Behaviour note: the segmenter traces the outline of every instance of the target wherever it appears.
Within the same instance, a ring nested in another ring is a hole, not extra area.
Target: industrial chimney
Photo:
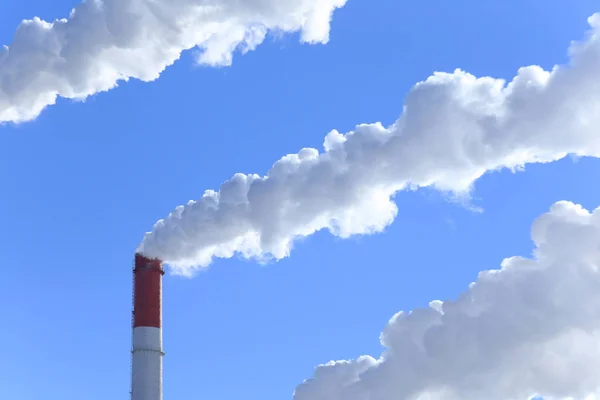
[[[134,293],[133,306],[133,323],[131,387],[131,400],[162,400],[162,359],[164,354],[162,344],[162,276],[164,272],[161,261],[157,259],[150,259],[136,253],[133,274],[133,289]]]

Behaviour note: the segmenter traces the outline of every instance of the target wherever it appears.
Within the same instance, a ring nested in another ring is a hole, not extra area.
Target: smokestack
[[[162,400],[162,359],[164,355],[162,345],[162,276],[164,272],[161,260],[148,258],[136,253],[133,274],[133,286],[134,290],[133,309],[132,367],[131,392],[131,400]]]

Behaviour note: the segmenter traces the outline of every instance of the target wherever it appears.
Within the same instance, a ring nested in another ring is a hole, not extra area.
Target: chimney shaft
[[[132,354],[131,400],[162,400],[162,359],[164,354],[162,344],[162,276],[164,272],[161,261],[156,259],[149,259],[139,254],[135,254],[135,266],[133,271],[134,293]]]

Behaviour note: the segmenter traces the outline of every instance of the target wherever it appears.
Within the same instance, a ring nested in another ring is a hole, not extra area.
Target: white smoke
[[[564,201],[553,205],[550,211],[537,219],[533,225],[532,236],[535,246],[533,259],[514,257],[503,260],[501,269],[482,272],[475,283],[455,301],[433,301],[428,308],[416,309],[409,313],[400,312],[391,319],[380,338],[385,350],[379,360],[365,355],[357,360],[332,362],[316,368],[313,378],[296,387],[294,400],[381,400],[396,399],[419,400],[526,400],[538,395],[548,399],[600,399],[600,236],[600,208],[591,213],[577,205]]]
[[[570,64],[546,71],[537,66],[522,67],[510,83],[488,77],[478,78],[459,70],[452,73],[436,73],[425,81],[417,84],[407,96],[403,112],[393,125],[385,127],[378,123],[360,125],[353,131],[344,135],[332,130],[324,140],[324,152],[308,148],[280,159],[265,176],[237,174],[222,185],[219,191],[207,191],[200,199],[179,207],[165,219],[157,222],[152,232],[147,233],[138,251],[167,261],[181,273],[191,273],[190,267],[209,265],[215,257],[229,258],[236,254],[255,259],[283,258],[289,255],[294,240],[325,228],[339,237],[380,232],[395,219],[397,212],[393,197],[397,191],[411,187],[431,187],[456,193],[467,193],[475,180],[488,171],[504,168],[517,169],[528,163],[551,162],[572,153],[582,156],[600,157],[600,13],[588,18],[592,28],[584,41],[571,45]]]
[[[164,69],[176,61],[184,50],[198,47],[201,51],[199,63],[211,65],[230,65],[233,51],[238,49],[244,52],[252,50],[264,40],[268,32],[300,32],[302,43],[327,43],[329,36],[330,20],[335,9],[343,6],[348,0],[100,0],[85,0],[74,8],[68,18],[47,22],[36,18],[22,22],[18,28],[11,46],[0,47],[0,122],[22,122],[36,118],[46,106],[54,104],[58,96],[73,99],[80,99],[115,87],[118,81],[134,78],[144,81],[156,80]]]

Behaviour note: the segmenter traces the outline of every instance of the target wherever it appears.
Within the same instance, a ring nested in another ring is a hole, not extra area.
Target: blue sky
[[[331,41],[326,45],[299,45],[296,35],[270,40],[244,56],[236,54],[231,68],[196,67],[189,52],[154,83],[132,81],[80,103],[63,99],[29,123],[0,126],[0,208],[2,212],[3,274],[0,284],[3,354],[0,364],[4,397],[15,399],[126,399],[129,391],[131,274],[132,255],[144,232],[176,206],[196,198],[238,172],[264,174],[279,157],[309,146],[319,148],[328,130],[348,131],[361,122],[391,123],[399,116],[407,90],[437,70],[452,72],[457,67],[478,75],[511,78],[520,66],[538,64],[546,68],[566,61],[568,44],[587,30],[586,18],[598,9],[592,0],[565,1],[448,2],[437,0],[414,2],[351,0],[333,15]],[[264,266],[236,259],[220,260],[194,279],[167,276],[164,283],[165,398],[258,399],[263,400],[291,398],[295,386],[310,376],[316,364],[381,352],[378,336],[393,313],[426,305],[432,299],[455,298],[483,269],[496,268],[505,256],[530,254],[532,247],[528,232],[532,221],[557,200],[568,199],[593,209],[600,204],[600,189],[588,182],[600,172],[597,160],[566,161],[528,167],[524,173],[493,172],[476,183],[473,202],[486,211],[476,214],[430,190],[398,194],[399,217],[384,234],[342,240],[321,232],[297,244],[290,258]],[[24,0],[0,5],[0,42],[9,44],[20,20],[37,15],[47,20],[66,16],[75,1]]]

